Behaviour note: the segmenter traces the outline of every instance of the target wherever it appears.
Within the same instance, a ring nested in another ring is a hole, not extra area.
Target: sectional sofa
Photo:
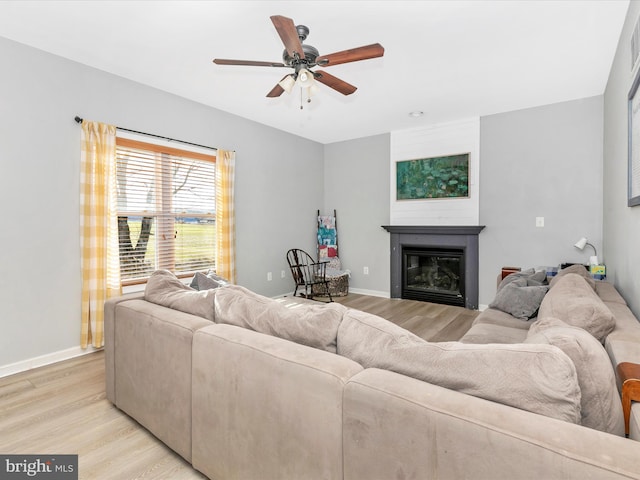
[[[631,438],[625,438],[614,365],[622,361],[640,362],[640,326],[612,285],[599,281],[592,287],[585,276],[571,271],[546,290],[534,317],[516,317],[494,306],[481,314],[461,342],[429,343],[381,318],[336,304],[296,303],[266,298],[237,285],[199,291],[184,285],[168,272],[157,271],[150,279],[145,293],[110,299],[105,306],[106,397],[211,479],[399,479],[640,478],[640,408],[632,408]],[[518,278],[517,284],[524,290],[535,280]],[[600,325],[610,312],[609,327]]]

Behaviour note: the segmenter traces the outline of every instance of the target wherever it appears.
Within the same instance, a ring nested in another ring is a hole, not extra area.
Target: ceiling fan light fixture
[[[292,90],[296,82],[295,78],[293,74],[289,75],[288,75],[278,83],[287,93],[291,93]]]
[[[314,75],[308,70],[303,68],[298,71],[297,80],[298,85],[303,88],[310,87],[315,84]]]

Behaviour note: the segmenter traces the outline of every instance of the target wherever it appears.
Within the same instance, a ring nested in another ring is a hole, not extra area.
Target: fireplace
[[[403,298],[461,306],[471,309],[478,309],[479,257],[478,237],[484,226],[383,226],[390,234],[391,283],[390,288],[391,298]]]
[[[465,307],[465,253],[463,249],[403,247],[402,252],[402,289],[401,298],[411,299]]]

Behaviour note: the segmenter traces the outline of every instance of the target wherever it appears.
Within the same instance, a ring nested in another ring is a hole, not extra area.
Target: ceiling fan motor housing
[[[282,56],[284,64],[291,67],[298,67],[299,64],[303,67],[312,67],[316,65],[315,61],[319,55],[319,51],[314,47],[310,45],[301,43],[307,38],[310,29],[304,25],[298,25],[296,28],[301,44],[305,59],[301,59],[293,57],[288,53],[287,49],[284,50]]]

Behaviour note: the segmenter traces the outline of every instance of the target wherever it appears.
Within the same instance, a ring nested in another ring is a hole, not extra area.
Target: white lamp
[[[593,248],[594,252],[594,256],[591,256],[589,261],[590,265],[597,265],[599,264],[597,254],[597,252],[594,246],[590,243],[588,243],[587,238],[583,237],[575,243],[574,246],[580,250],[584,250],[585,246],[589,246]]]
[[[296,82],[294,75],[290,74],[292,75],[287,75],[284,79],[277,83],[288,93],[292,93],[291,92]]]
[[[298,71],[297,82],[301,88],[311,87],[315,82],[314,77],[312,73],[306,69],[303,68]]]
[[[303,108],[302,104],[303,94],[306,89],[307,99],[307,103],[311,103],[311,96],[318,90],[317,83],[313,73],[305,68],[302,68],[297,72],[296,83],[301,89],[301,102],[300,109],[304,109]]]

